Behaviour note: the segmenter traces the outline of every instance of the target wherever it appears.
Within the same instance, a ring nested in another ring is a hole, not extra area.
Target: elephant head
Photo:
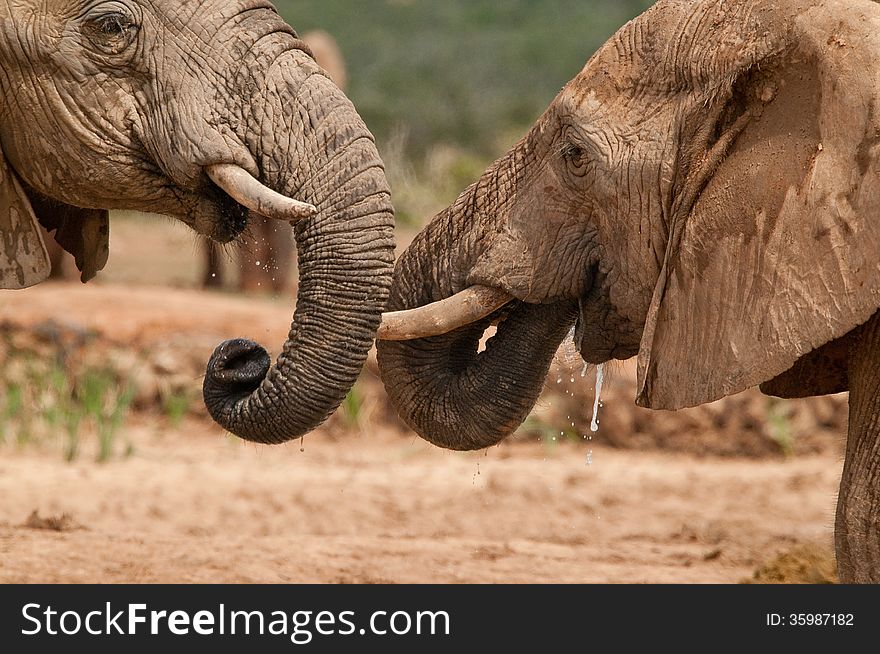
[[[393,215],[383,166],[371,135],[349,101],[316,64],[308,48],[265,0],[50,0],[13,0],[0,6],[0,288],[22,288],[43,280],[48,270],[37,222],[56,232],[56,239],[74,255],[86,281],[105,265],[108,245],[108,209],[152,211],[179,218],[199,233],[225,243],[243,232],[250,212],[294,222],[302,281],[288,340],[274,366],[262,346],[243,340],[226,341],[212,355],[204,382],[205,401],[212,416],[226,429],[252,441],[276,443],[298,436],[318,425],[337,407],[357,377],[370,347],[390,288],[393,259]]]
[[[430,223],[398,261],[392,286],[391,313],[380,331],[379,359],[386,388],[404,420],[428,440],[445,447],[463,449],[486,447],[507,436],[531,411],[556,347],[574,325],[575,344],[588,363],[639,356],[637,403],[652,408],[674,409],[704,403],[758,384],[781,395],[828,392],[846,387],[846,347],[843,338],[880,308],[880,36],[880,6],[867,0],[743,0],[734,2],[665,0],[622,28],[562,91],[525,137]],[[479,353],[479,339],[490,323],[498,322],[497,333]],[[455,308],[436,320],[438,299]]]

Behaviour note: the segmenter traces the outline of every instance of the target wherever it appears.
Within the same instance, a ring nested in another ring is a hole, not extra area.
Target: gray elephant
[[[397,262],[390,313],[380,331],[379,361],[386,388],[403,419],[430,442],[453,449],[487,448],[512,432],[532,409],[558,344],[574,326],[575,343],[587,363],[638,356],[638,404],[651,408],[674,409],[705,403],[760,383],[765,391],[785,398],[850,390],[850,427],[836,522],[836,543],[841,579],[880,582],[880,294],[880,6],[867,0],[663,1],[621,29],[562,91],[523,140],[432,221]],[[480,337],[494,321],[498,332],[480,352]]]
[[[116,0],[100,2],[80,0],[14,0],[0,4],[0,288],[22,288],[41,282],[50,270],[38,223],[55,232],[57,241],[74,255],[85,281],[101,270],[108,256],[108,209],[129,209],[161,213],[179,218],[201,234],[226,243],[242,232],[251,213],[293,222],[300,260],[300,291],[289,337],[273,367],[264,348],[247,340],[226,341],[212,355],[204,382],[205,403],[218,424],[246,439],[275,443],[299,436],[322,422],[340,403],[356,379],[370,349],[390,287],[393,262],[393,219],[388,183],[372,137],[350,102],[314,61],[308,49],[266,0]]]

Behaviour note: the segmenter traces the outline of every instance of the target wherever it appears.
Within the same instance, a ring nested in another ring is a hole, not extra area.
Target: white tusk
[[[430,337],[444,334],[484,318],[514,299],[509,293],[496,288],[484,286],[472,286],[467,289],[441,301],[413,309],[383,314],[377,336],[378,340],[402,341]]]
[[[233,164],[217,164],[208,166],[204,169],[213,182],[227,193],[235,201],[258,214],[270,218],[293,222],[313,216],[317,213],[316,206],[289,198],[265,186],[242,168]]]

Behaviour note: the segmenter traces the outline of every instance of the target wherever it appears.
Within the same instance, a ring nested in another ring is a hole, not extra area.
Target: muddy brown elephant
[[[761,383],[763,391],[788,398],[850,390],[850,426],[836,522],[836,550],[842,580],[880,582],[880,315],[880,147],[880,6],[867,0],[663,1],[622,28],[563,90],[524,138],[428,225],[397,262],[390,306],[402,312],[388,315],[379,336],[390,339],[378,347],[384,385],[404,420],[430,442],[452,449],[484,448],[502,440],[522,422],[533,406],[557,346],[573,326],[576,346],[587,363],[638,356],[638,405],[670,410],[705,403]],[[498,333],[478,352],[480,337],[493,321]]]
[[[289,336],[273,366],[265,349],[243,338],[221,344],[210,359],[203,386],[207,409],[220,425],[246,439],[275,444],[301,435],[322,422],[340,403],[359,374],[373,340],[388,293],[393,265],[393,217],[388,184],[373,138],[349,101],[314,61],[308,49],[266,0],[169,0],[56,1],[13,0],[0,6],[0,288],[23,288],[43,281],[50,269],[38,224],[54,231],[57,241],[74,256],[85,281],[94,276],[108,259],[109,209],[129,209],[175,216],[199,233],[224,243],[241,234],[251,213],[293,222],[300,260],[300,290]]]
[[[292,273],[294,250],[291,230],[283,223],[256,216],[251,220],[247,231],[236,241],[235,254],[239,274],[238,289],[244,291],[270,291],[280,293],[288,289]],[[325,31],[317,30],[303,33],[301,39],[309,49],[315,60],[325,71],[340,90],[345,91],[347,84],[347,73],[342,53],[335,39]],[[220,245],[206,238],[204,244],[205,265],[201,284],[206,288],[221,288],[224,284],[223,252]]]

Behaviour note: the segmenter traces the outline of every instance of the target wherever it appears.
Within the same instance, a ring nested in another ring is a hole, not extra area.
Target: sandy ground
[[[133,458],[104,465],[61,462],[57,456],[22,454],[0,459],[0,582],[738,582],[769,557],[800,542],[829,542],[838,466],[828,457],[801,457],[788,461],[699,460],[687,456],[594,449],[592,465],[585,465],[585,449],[565,444],[550,454],[539,445],[516,444],[469,456],[439,451],[419,442],[366,436],[333,442],[307,437],[303,453],[298,444],[272,449],[239,444],[202,425],[187,425],[176,433],[160,433],[148,426],[131,428],[139,449]],[[67,515],[59,531],[24,526],[33,510],[44,517]]]
[[[239,443],[206,421],[190,418],[175,428],[163,416],[143,414],[126,427],[125,439],[134,444],[134,455],[99,465],[86,455],[72,465],[64,462],[57,448],[0,448],[0,582],[739,582],[774,555],[804,542],[829,547],[840,461],[834,452],[756,460],[621,450],[568,442],[551,447],[534,442],[508,443],[485,452],[465,454],[442,451],[380,423],[354,436],[331,424],[300,442],[272,449]],[[197,333],[211,344],[230,336],[251,335],[271,344],[280,342],[287,328],[289,303],[158,288],[48,285],[2,297],[0,320],[37,324],[49,317],[101,332],[110,341],[135,345]]]

